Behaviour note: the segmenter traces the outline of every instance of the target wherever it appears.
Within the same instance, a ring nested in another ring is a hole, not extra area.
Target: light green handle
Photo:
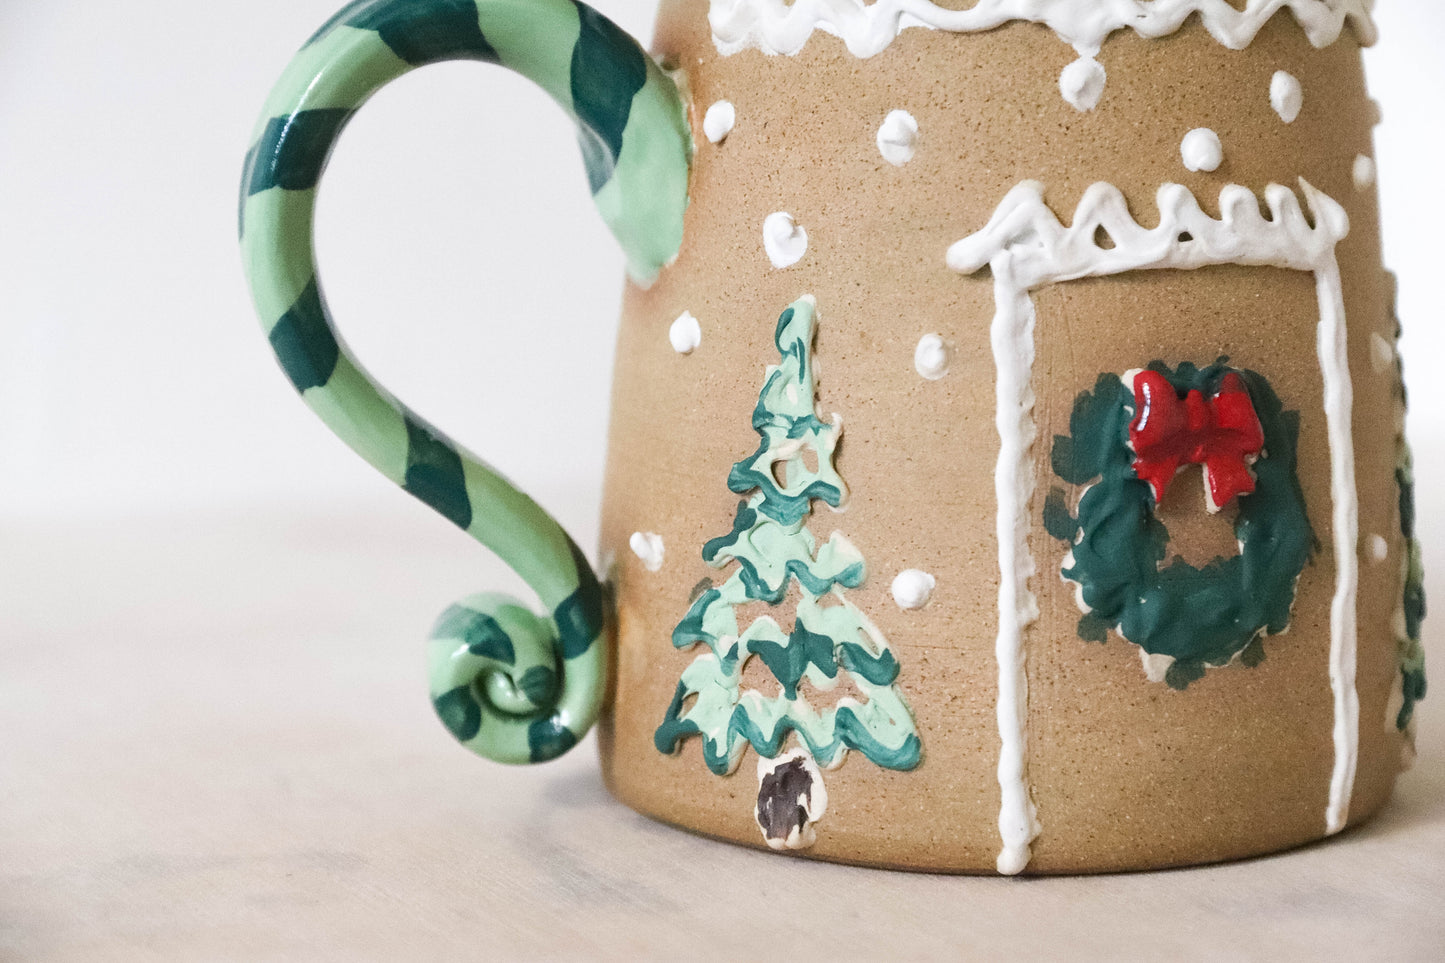
[[[342,129],[364,100],[391,80],[422,65],[460,58],[502,64],[533,80],[576,120],[594,201],[626,254],[629,272],[638,283],[649,284],[680,247],[691,145],[683,104],[673,83],[626,33],[585,4],[571,0],[360,0],[335,15],[302,49],[272,92],[246,161],[241,198],[241,245],[254,300],[277,359],[304,400],[338,436],[384,474],[497,553],[539,596],[547,614],[540,616],[514,600],[491,594],[474,595],[445,612],[432,631],[429,655],[431,699],[444,723],[463,744],[479,754],[504,762],[536,762],[554,758],[574,746],[598,716],[606,688],[607,663],[603,593],[582,552],[550,516],[489,466],[423,421],[367,375],[344,345],[327,309],[317,277],[312,231],[317,183]]]

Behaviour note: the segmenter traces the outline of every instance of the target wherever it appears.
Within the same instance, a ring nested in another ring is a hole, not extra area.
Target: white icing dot
[[[663,564],[665,550],[661,536],[655,533],[634,532],[629,540],[629,546],[648,571],[657,572]]]
[[[1272,76],[1269,93],[1271,106],[1286,124],[1292,123],[1298,116],[1302,107],[1303,93],[1299,80],[1293,75],[1281,69]]]
[[[708,140],[714,144],[722,142],[734,128],[736,117],[735,107],[730,101],[723,99],[712,104],[706,111],[703,122],[703,131]]]
[[[1388,558],[1389,548],[1387,540],[1382,536],[1378,534],[1373,534],[1369,536],[1369,551],[1374,561],[1379,562],[1383,562]]]
[[[1370,355],[1372,368],[1377,373],[1384,373],[1393,363],[1395,356],[1394,349],[1388,340],[1376,331],[1371,336],[1370,340],[1371,348]]]
[[[765,219],[763,227],[764,246],[768,257],[775,268],[787,268],[801,259],[806,251],[808,242],[807,234],[804,228],[796,224],[791,214],[784,212],[774,212]]]
[[[915,152],[918,133],[918,125],[916,119],[905,110],[893,110],[885,118],[876,135],[876,141],[878,149],[886,161],[895,166],[902,166],[912,159]]]
[[[1106,81],[1105,67],[1092,57],[1081,57],[1064,68],[1059,77],[1059,87],[1066,101],[1081,112],[1091,111],[1098,103],[1102,95]]]
[[[1369,157],[1363,154],[1358,154],[1354,160],[1352,170],[1352,180],[1357,190],[1363,191],[1374,184],[1376,176],[1376,169],[1374,161]]]
[[[684,311],[671,325],[669,331],[669,339],[673,348],[677,353],[685,355],[689,354],[699,346],[701,341],[701,332],[698,320],[689,311]]]
[[[950,350],[948,345],[938,334],[926,334],[919,340],[914,356],[914,365],[919,375],[929,380],[938,380],[946,375],[950,361]]]
[[[1193,172],[1211,172],[1217,169],[1223,161],[1223,149],[1218,135],[1210,128],[1196,128],[1187,133],[1181,142],[1181,154],[1185,168]]]
[[[905,610],[913,610],[922,608],[927,604],[936,585],[936,579],[928,573],[915,569],[907,569],[897,575],[891,585],[891,592],[897,604]]]

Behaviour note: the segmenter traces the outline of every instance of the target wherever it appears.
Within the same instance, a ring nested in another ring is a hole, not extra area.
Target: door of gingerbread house
[[[1269,772],[1261,771],[1261,805],[1295,803],[1269,799],[1271,783],[1290,796],[1327,753],[1328,795],[1324,818],[1331,833],[1346,823],[1362,737],[1356,684],[1360,586],[1359,515],[1344,299],[1335,250],[1350,228],[1343,206],[1301,180],[1299,191],[1271,184],[1262,200],[1238,185],[1224,188],[1213,217],[1185,187],[1170,183],[1159,189],[1157,226],[1141,226],[1118,189],[1099,183],[1087,190],[1066,227],[1044,201],[1042,184],[1023,183],[1005,197],[987,226],[952,245],[947,263],[964,274],[990,269],[997,303],[989,334],[996,366],[997,492],[1000,785],[1005,852],[1024,859],[1038,826],[1035,805],[1047,808],[1028,778],[1082,763],[1089,752],[1157,754],[1131,735],[1148,730],[1184,756],[1269,745]],[[1184,724],[1167,690],[1145,701],[1110,699],[1112,657],[1086,645],[1120,637],[1132,643],[1148,680],[1179,690],[1216,685],[1233,689],[1227,708],[1211,725]],[[1098,686],[1099,704],[1082,751],[1075,731],[1071,758],[1058,756],[1049,732],[1030,727],[1026,705],[1058,685]],[[1206,679],[1208,669],[1234,662],[1277,669],[1254,678]],[[1071,581],[1073,593],[1032,590],[1031,577]],[[1112,787],[1118,797],[1150,793],[1148,782]],[[1043,505],[1043,531],[1033,515]]]

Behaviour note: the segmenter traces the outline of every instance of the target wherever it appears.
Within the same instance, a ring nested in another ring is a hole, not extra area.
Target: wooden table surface
[[[1381,818],[1320,846],[1236,864],[1152,874],[1043,879],[941,877],[867,870],[787,859],[694,837],[634,814],[606,795],[591,742],[547,767],[517,770],[478,760],[456,747],[433,719],[425,694],[421,638],[438,611],[467,592],[511,582],[489,555],[399,496],[378,512],[322,514],[260,510],[0,528],[0,960],[870,959],[1053,958],[1445,960],[1445,690],[1422,704],[1419,762]],[[1432,598],[1445,600],[1445,562],[1430,572]],[[1435,644],[1433,668],[1445,667],[1445,653]]]

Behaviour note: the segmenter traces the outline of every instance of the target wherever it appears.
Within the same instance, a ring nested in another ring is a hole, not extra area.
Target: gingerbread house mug
[[[580,0],[363,0],[344,9],[305,45],[268,100],[243,180],[243,249],[256,303],[281,367],[312,410],[371,464],[504,558],[539,595],[542,611],[498,595],[474,595],[443,614],[430,640],[431,697],[443,722],[469,749],[506,762],[544,761],[568,750],[599,717],[602,766],[610,791],[640,812],[715,837],[857,863],[944,871],[1077,872],[1179,865],[1267,852],[1331,834],[1376,812],[1412,754],[1412,713],[1425,688],[1418,626],[1423,612],[1391,277],[1381,266],[1370,140],[1377,113],[1364,88],[1359,48],[1375,39],[1367,0],[980,0],[962,11],[915,0],[663,0],[653,55]],[[374,383],[337,338],[316,277],[310,226],[319,177],[341,129],[372,92],[409,69],[451,58],[499,63],[532,79],[576,120],[592,194],[630,266],[617,355],[601,543],[605,590],[581,550],[537,505]]]

